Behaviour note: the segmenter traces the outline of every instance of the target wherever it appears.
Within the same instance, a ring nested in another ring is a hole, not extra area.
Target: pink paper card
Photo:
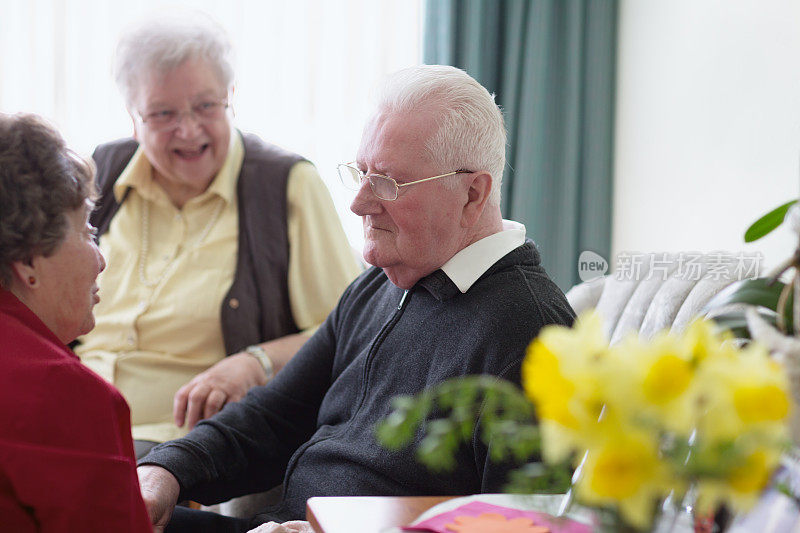
[[[543,513],[532,511],[526,511],[479,502],[470,502],[451,511],[445,512],[412,526],[402,527],[403,531],[417,531],[443,533],[591,533],[592,528],[588,525],[565,518],[559,518]]]

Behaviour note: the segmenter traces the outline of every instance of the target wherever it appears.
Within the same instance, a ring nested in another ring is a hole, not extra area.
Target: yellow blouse
[[[140,147],[119,178],[114,191],[118,200],[128,186],[132,190],[99,243],[108,265],[99,279],[101,301],[95,308],[96,328],[82,338],[76,352],[85,364],[122,391],[131,408],[133,438],[163,442],[187,433],[172,422],[173,395],[190,379],[222,359],[225,353],[219,315],[222,301],[232,283],[237,258],[238,230],[236,183],[245,153],[241,137],[233,132],[228,157],[207,191],[187,202],[181,210],[175,207],[162,189],[151,180],[152,168]],[[300,330],[317,328],[334,306],[344,288],[360,272],[326,188],[312,164],[300,161],[289,172],[287,191],[290,254],[288,279],[291,311]],[[321,227],[327,228],[323,235],[316,229]]]

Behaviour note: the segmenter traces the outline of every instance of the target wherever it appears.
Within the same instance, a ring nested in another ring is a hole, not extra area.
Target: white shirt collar
[[[462,293],[466,293],[471,286],[498,260],[525,242],[526,230],[524,225],[514,221],[503,220],[503,230],[499,232],[486,237],[466,247],[457,253],[440,268],[454,283]]]

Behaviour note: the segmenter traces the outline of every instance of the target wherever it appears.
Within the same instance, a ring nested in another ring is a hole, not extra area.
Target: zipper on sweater
[[[385,338],[394,327],[401,317],[408,304],[410,293],[410,289],[405,289],[397,306],[395,311],[387,322],[383,326],[376,337],[373,341],[368,352],[364,366],[362,378],[362,394],[357,407],[353,413],[352,420],[362,407],[367,396],[367,381],[372,362],[376,352],[382,344]]]
[[[369,369],[375,353],[382,343],[385,338],[399,320],[409,301],[410,290],[406,289],[403,293],[394,312],[389,319],[382,327],[371,344],[366,358],[362,380],[362,393],[357,406],[350,420],[352,420],[362,407],[367,395],[367,377],[369,373]],[[333,437],[335,435],[331,435],[319,440],[310,439],[299,447],[291,457],[284,475],[284,488],[288,491],[288,480],[298,461],[307,448],[314,444]],[[280,505],[274,511],[283,509],[285,502]],[[349,423],[344,425],[341,431],[345,431]]]
[[[399,303],[398,302],[397,310],[402,310],[405,304],[406,298],[409,293],[409,289],[405,289],[403,294]]]

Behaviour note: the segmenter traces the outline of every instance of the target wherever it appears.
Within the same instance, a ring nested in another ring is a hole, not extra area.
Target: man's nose
[[[373,192],[368,179],[363,179],[354,199],[351,203],[350,210],[358,216],[363,216],[368,214],[372,214],[379,210],[380,210],[380,201]]]

